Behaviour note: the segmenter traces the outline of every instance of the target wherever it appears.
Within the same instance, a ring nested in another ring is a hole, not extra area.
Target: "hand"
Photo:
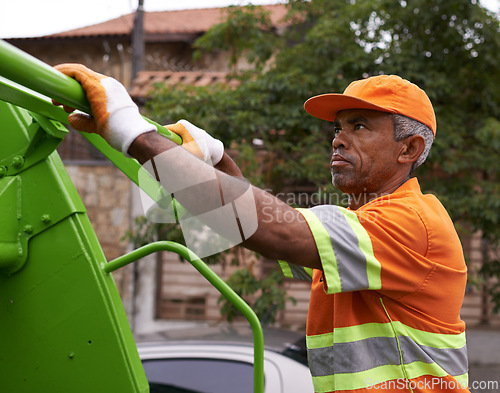
[[[70,125],[77,130],[101,135],[112,147],[128,155],[128,149],[132,142],[141,134],[156,130],[155,126],[146,121],[140,114],[137,106],[133,101],[122,84],[113,78],[95,72],[80,64],[62,64],[54,67],[59,71],[66,75],[75,79],[81,84],[85,92],[91,108],[92,116],[84,113],[72,113],[68,118]],[[73,112],[74,108],[63,106],[67,113]],[[61,104],[54,101],[57,106]]]
[[[181,137],[183,141],[182,146],[183,147],[194,155],[206,162],[210,162],[213,166],[217,165],[222,159],[224,152],[224,148],[223,143],[219,140],[214,138],[204,130],[194,125],[186,120],[179,120],[177,123],[165,126],[167,129]]]

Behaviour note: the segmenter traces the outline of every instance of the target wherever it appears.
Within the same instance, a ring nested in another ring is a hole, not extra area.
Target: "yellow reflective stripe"
[[[313,270],[314,269],[287,263],[289,262],[279,260],[278,262],[280,265],[283,273],[285,277],[309,281],[312,281]]]
[[[458,383],[460,383],[460,385],[464,387],[467,386],[468,388],[468,384],[469,378],[468,373],[466,373],[458,376],[454,376],[455,380],[457,380]]]
[[[313,274],[313,270],[315,269],[307,267],[303,267],[303,270],[312,278]]]
[[[293,274],[289,265],[286,261],[279,260],[278,262],[282,270],[284,276],[288,278],[294,278],[293,275]]]
[[[314,349],[321,348],[330,347],[334,345],[334,334],[332,333],[328,333],[324,334],[321,334],[309,336],[306,336],[306,343],[307,349]]]
[[[366,388],[368,389],[372,388],[377,384],[381,384],[388,381],[394,381],[395,388],[406,389],[408,379],[405,379],[400,365],[385,365],[361,372],[312,377],[315,390],[316,393],[324,393],[336,390],[350,390]],[[426,375],[437,377],[446,377],[448,374],[440,368],[437,364],[433,363],[429,364],[420,362],[415,362],[406,365],[408,374],[410,380]],[[454,377],[461,387],[467,387],[468,374],[464,374],[460,376]]]
[[[397,365],[385,365],[368,370],[356,373],[348,373],[324,376],[313,377],[313,384],[316,393],[321,393],[330,392],[336,390],[350,390],[368,388],[378,383],[394,379],[404,378],[401,370],[401,366]]]
[[[405,365],[408,376],[411,379],[423,376],[424,375],[429,375],[437,377],[444,377],[449,374],[441,368],[438,364],[434,363],[427,363],[416,361],[417,362],[410,363]]]
[[[307,209],[300,209],[299,207],[298,211],[303,215],[309,226],[313,235],[321,261],[323,269],[330,292],[331,288],[335,292],[341,292],[341,285],[337,262],[335,254],[333,250],[329,234],[328,233],[317,216],[312,212]]]
[[[446,371],[441,368],[438,364],[434,363],[412,362],[414,363],[407,364],[406,366],[410,379],[418,378],[424,375],[430,375],[436,377],[445,377],[449,375]],[[468,372],[459,376],[453,376],[454,379],[464,387],[468,386]]]
[[[378,367],[372,369],[356,373],[337,374],[335,380],[335,386],[337,390],[350,390],[368,387],[377,383],[382,380],[385,381],[399,379],[404,379],[400,365],[386,365]]]
[[[328,375],[326,376],[320,376],[312,377],[314,389],[315,393],[322,393],[331,392],[335,390],[335,382],[338,376],[339,375]]]
[[[350,342],[376,337],[394,337],[393,331],[389,323],[368,323],[366,324],[353,326],[349,327],[337,328],[335,330],[335,342]]]
[[[340,343],[353,342],[369,338],[380,337],[394,337],[394,333],[389,323],[368,323],[366,324],[339,328],[335,328],[333,332],[323,334],[307,336],[306,338],[307,348],[311,349],[322,348],[334,345],[334,336],[335,338],[335,343]]]
[[[356,214],[353,212],[346,209],[340,209],[341,212],[345,217],[351,228],[358,238],[359,248],[366,258],[366,265],[369,287],[369,288],[374,290],[381,289],[382,286],[381,281],[381,264],[375,257],[371,240],[367,232],[360,222]]]
[[[409,337],[418,344],[436,348],[438,349],[453,348],[461,348],[466,345],[466,337],[465,332],[458,334],[448,334],[428,332],[416,329],[408,326],[398,321],[392,321],[399,335],[404,335]]]
[[[395,337],[390,323],[366,323],[366,324],[337,328],[332,332],[319,335],[307,336],[308,348],[319,348],[333,345],[333,337],[335,337],[335,343],[352,342],[374,337]],[[465,332],[458,334],[448,334],[428,332],[416,329],[408,326],[398,321],[393,321],[392,324],[396,329],[398,335],[409,337],[418,344],[439,349],[444,349],[448,348],[457,349],[462,348],[466,343],[466,339]]]

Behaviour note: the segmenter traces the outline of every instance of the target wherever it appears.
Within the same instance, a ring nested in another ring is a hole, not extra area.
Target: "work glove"
[[[91,108],[92,116],[84,113],[71,113],[68,118],[70,125],[77,130],[101,135],[112,147],[128,156],[128,150],[133,141],[141,134],[156,130],[156,126],[148,122],[140,115],[138,107],[133,101],[122,84],[115,79],[95,72],[80,64],[61,64],[54,67],[59,71],[66,75],[75,79],[82,85]],[[73,112],[74,108],[63,106],[67,112]],[[61,105],[55,101],[54,104]]]
[[[214,166],[219,163],[223,156],[224,150],[224,144],[219,140],[214,138],[205,131],[186,120],[179,120],[177,123],[164,126],[168,129],[181,137],[183,141],[182,146],[183,147],[194,155],[206,162],[210,163]]]

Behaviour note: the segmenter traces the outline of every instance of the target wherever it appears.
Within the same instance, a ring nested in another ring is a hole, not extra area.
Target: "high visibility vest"
[[[413,392],[468,391],[468,366],[464,323],[459,316],[467,278],[467,271],[460,241],[447,212],[434,196],[422,194],[417,180],[412,178],[391,194],[374,199],[355,211],[332,205],[326,205],[300,210],[312,231],[324,270],[313,270],[280,261],[283,272],[288,277],[313,280],[307,323],[307,341],[309,364],[316,393],[345,391],[368,392]]]

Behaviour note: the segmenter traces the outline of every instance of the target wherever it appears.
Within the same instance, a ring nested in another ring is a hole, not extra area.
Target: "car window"
[[[150,383],[149,386],[150,388],[149,393],[196,393],[198,392],[188,389],[186,389],[170,385],[158,383]]]
[[[146,375],[150,385],[150,393],[156,393],[248,393],[253,393],[253,366],[249,363],[234,361],[211,359],[174,359],[164,359],[144,360],[143,364]]]

